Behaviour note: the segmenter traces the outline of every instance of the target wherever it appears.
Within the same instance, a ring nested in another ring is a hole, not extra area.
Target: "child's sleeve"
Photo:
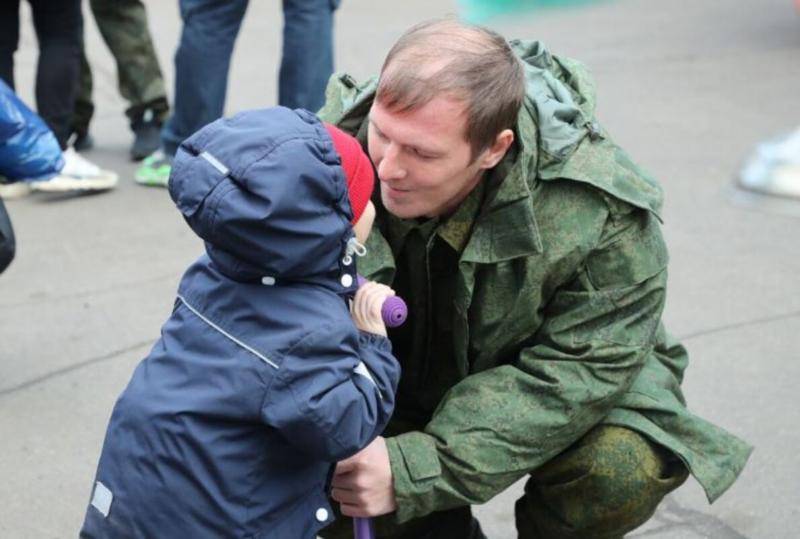
[[[336,461],[352,455],[370,443],[384,428],[393,410],[400,373],[400,366],[392,354],[390,341],[385,337],[348,328],[328,325],[320,328],[296,345],[285,355],[275,378],[268,388],[262,405],[261,414],[265,423],[281,431],[291,444],[321,460]]]

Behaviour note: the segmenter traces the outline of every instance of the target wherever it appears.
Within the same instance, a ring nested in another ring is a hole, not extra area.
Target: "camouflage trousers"
[[[616,539],[648,521],[665,495],[682,484],[688,476],[688,470],[673,454],[631,430],[620,427],[601,425],[596,427],[570,448],[530,474],[524,494],[515,504],[516,527],[519,539]],[[433,539],[438,538],[481,539],[486,537],[468,507],[460,507],[425,516],[400,525],[394,524],[392,514],[374,519],[378,539]],[[337,521],[320,533],[325,539],[348,539],[353,536],[351,519],[337,515]]]
[[[139,0],[90,0],[91,10],[101,34],[116,61],[118,85],[121,96],[130,103],[125,112],[133,123],[140,120],[144,112],[149,109],[157,120],[163,121],[167,116],[169,109],[163,77],[148,28],[147,16],[144,4]],[[80,76],[80,85],[73,118],[73,131],[80,133],[86,133],[94,111],[92,96],[93,79],[91,70],[84,49],[82,53]]]

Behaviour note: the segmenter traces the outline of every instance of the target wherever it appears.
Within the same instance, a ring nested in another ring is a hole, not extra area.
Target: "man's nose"
[[[388,145],[386,148],[377,168],[379,178],[384,181],[387,181],[403,179],[406,175],[406,171],[402,161],[399,149],[393,145]]]

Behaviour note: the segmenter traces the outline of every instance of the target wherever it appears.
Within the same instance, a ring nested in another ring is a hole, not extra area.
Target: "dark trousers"
[[[1,198],[0,198],[0,274],[8,267],[15,255],[15,239],[12,226],[6,209]]]
[[[62,148],[66,148],[67,141],[71,133],[71,121],[78,87],[82,41],[82,17],[80,0],[29,0],[33,16],[33,21],[39,45],[39,54],[35,87],[37,111],[54,133]],[[3,0],[0,4],[0,75],[9,86],[14,88],[14,54],[17,50],[19,38],[19,0]]]
[[[140,122],[146,110],[150,110],[157,121],[163,122],[168,113],[169,109],[163,77],[149,30],[146,7],[140,0],[90,0],[90,7],[103,39],[114,57],[117,68],[118,87],[121,95],[130,104],[125,112],[133,127]],[[87,134],[94,109],[92,98],[92,89],[93,83],[91,69],[84,52],[81,62],[80,83],[75,109],[73,128],[76,133]]]
[[[516,525],[519,539],[617,539],[649,520],[666,494],[681,485],[689,475],[687,469],[672,453],[635,432],[621,427],[599,425],[571,447],[538,469],[531,472],[523,495],[515,504]],[[477,521],[473,518],[469,507],[460,507],[431,514],[400,525],[394,524],[392,515],[374,519],[378,539],[433,539],[437,538],[486,539]],[[326,539],[341,539],[352,537],[352,520],[340,517],[334,524],[320,533]]]

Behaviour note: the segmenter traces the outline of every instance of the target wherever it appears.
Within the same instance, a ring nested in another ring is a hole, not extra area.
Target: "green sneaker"
[[[144,159],[142,164],[135,173],[135,181],[140,184],[148,186],[165,187],[167,186],[172,167],[173,157],[166,155],[160,148]]]

